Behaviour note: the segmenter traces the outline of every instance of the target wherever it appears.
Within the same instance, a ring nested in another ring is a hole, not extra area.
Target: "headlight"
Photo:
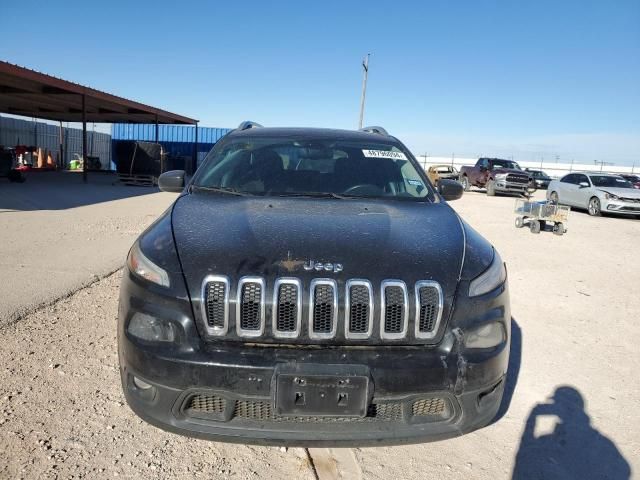
[[[504,263],[498,253],[494,249],[494,258],[492,263],[487,270],[475,279],[471,281],[469,289],[469,297],[472,297],[481,295],[491,291],[504,282],[506,278],[506,271]]]
[[[147,341],[162,342],[173,342],[175,339],[175,327],[171,322],[165,321],[144,313],[135,313],[129,322],[128,331],[133,336]]]
[[[501,174],[497,174],[494,176],[495,180],[506,180],[507,174],[505,173],[499,173]]]
[[[491,322],[469,331],[465,332],[465,348],[492,348],[504,342],[506,336],[502,323],[498,322]]]
[[[127,264],[131,272],[144,279],[159,285],[166,287],[171,286],[167,272],[150,261],[141,251],[137,241],[130,250],[127,260]]]
[[[619,197],[613,194],[607,192],[606,191],[604,195],[606,199],[611,200],[619,200]]]

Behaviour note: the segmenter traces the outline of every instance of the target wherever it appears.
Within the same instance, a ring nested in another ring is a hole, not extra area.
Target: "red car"
[[[635,189],[640,189],[640,177],[639,175],[631,174],[621,174],[620,176],[631,183]]]

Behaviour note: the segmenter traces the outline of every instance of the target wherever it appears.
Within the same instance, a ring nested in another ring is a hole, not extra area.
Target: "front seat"
[[[262,192],[279,191],[283,182],[283,171],[284,171],[282,158],[274,151],[270,149],[261,149],[252,152],[247,171],[240,180],[239,182],[244,190]]]

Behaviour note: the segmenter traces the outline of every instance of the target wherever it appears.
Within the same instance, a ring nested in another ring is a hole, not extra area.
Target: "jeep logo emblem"
[[[303,266],[306,271],[313,271],[311,270],[320,271],[326,271],[336,273],[340,273],[343,269],[343,265],[339,263],[335,263],[327,262],[323,263],[312,260],[308,260]]]

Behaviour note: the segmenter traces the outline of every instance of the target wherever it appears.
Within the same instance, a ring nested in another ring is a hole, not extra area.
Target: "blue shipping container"
[[[111,129],[113,140],[126,140],[155,141],[155,124],[113,124]],[[193,143],[195,139],[195,127],[183,125],[170,125],[162,124],[158,126],[159,142],[186,142]],[[198,143],[213,144],[232,129],[224,128],[198,127]]]
[[[158,129],[158,141],[162,146],[164,151],[171,156],[177,156],[192,157],[195,137],[195,126],[159,124]],[[112,153],[117,151],[116,144],[120,141],[142,141],[155,142],[155,124],[112,124]],[[198,141],[196,167],[218,140],[231,130],[227,128],[198,127]]]

